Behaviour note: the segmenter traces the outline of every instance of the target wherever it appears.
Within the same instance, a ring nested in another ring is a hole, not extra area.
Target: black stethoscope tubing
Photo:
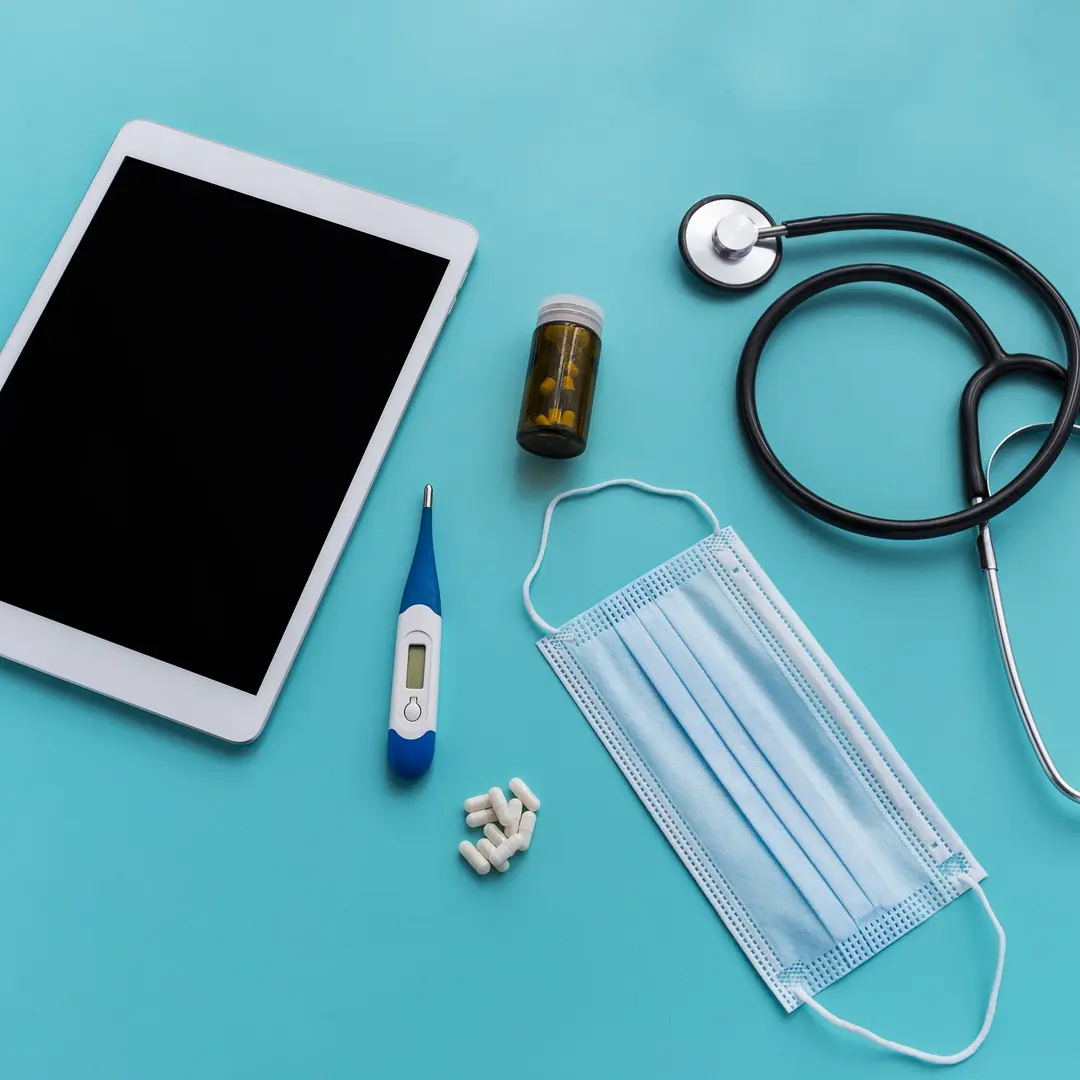
[[[1034,354],[1007,354],[981,316],[957,293],[932,277],[901,266],[871,263],[840,266],[809,277],[784,293],[764,312],[752,330],[741,353],[737,375],[737,403],[741,425],[752,452],[769,479],[797,506],[831,525],[850,532],[887,539],[921,539],[948,535],[983,524],[1016,503],[1045,475],[1069,439],[1080,407],[1080,326],[1065,299],[1038,270],[1012,250],[982,234],[938,219],[911,215],[870,213],[823,216],[784,222],[785,238],[854,230],[885,230],[918,233],[953,241],[989,257],[1013,273],[1036,294],[1052,314],[1062,334],[1066,352],[1066,367]],[[858,282],[884,282],[916,290],[947,309],[967,331],[983,358],[983,364],[967,382],[960,401],[961,454],[967,496],[972,505],[956,513],[921,519],[891,519],[862,514],[826,500],[801,483],[781,462],[766,437],[757,409],[756,378],[764,347],[781,321],[801,304],[828,289]],[[979,441],[978,404],[987,387],[1004,376],[1021,372],[1037,374],[1063,387],[1061,403],[1046,440],[1023,470],[1000,491],[989,493]]]

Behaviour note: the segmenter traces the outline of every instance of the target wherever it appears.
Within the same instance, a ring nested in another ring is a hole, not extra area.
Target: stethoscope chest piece
[[[782,242],[779,236],[760,238],[760,231],[776,226],[775,220],[756,203],[734,195],[718,195],[703,199],[689,209],[682,220],[679,231],[679,249],[686,264],[699,278],[715,286],[736,290],[753,288],[766,280],[777,270],[782,254]]]

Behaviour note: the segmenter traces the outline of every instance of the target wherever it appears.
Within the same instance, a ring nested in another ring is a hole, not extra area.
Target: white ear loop
[[[544,560],[553,512],[556,506],[563,500],[592,493],[614,486],[630,486],[653,494],[683,498],[697,505],[711,523],[714,532],[720,532],[719,521],[710,507],[696,494],[686,490],[658,487],[634,478],[618,478],[563,492],[552,499],[545,512],[539,549],[536,559],[523,584],[523,595],[525,608],[535,625],[546,633],[554,633],[558,630],[539,616],[531,600],[531,585]]]
[[[962,873],[955,876],[967,883],[979,898],[997,933],[999,946],[996,969],[982,1026],[975,1038],[967,1047],[956,1053],[945,1055],[930,1053],[886,1039],[865,1028],[838,1017],[816,1001],[801,984],[792,988],[797,996],[827,1021],[835,1026],[858,1035],[884,1048],[931,1064],[950,1065],[964,1061],[978,1050],[989,1033],[995,1014],[1006,952],[1006,935],[1000,923],[995,915],[981,886],[967,874]]]

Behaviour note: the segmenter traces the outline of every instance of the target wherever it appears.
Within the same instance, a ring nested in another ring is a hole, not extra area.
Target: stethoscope
[[[737,403],[741,426],[759,466],[784,495],[807,512],[840,529],[875,537],[908,540],[944,536],[975,527],[981,568],[985,573],[1002,658],[1018,710],[1030,741],[1047,776],[1059,791],[1080,803],[1080,790],[1066,782],[1050,755],[1028,703],[1015,660],[1002,599],[989,521],[1019,500],[1046,474],[1072,433],[1080,404],[1080,326],[1064,298],[1042,274],[1009,248],[981,234],[938,219],[898,214],[866,213],[806,218],[777,223],[758,204],[734,195],[718,195],[701,200],[688,210],[679,229],[679,247],[686,264],[702,280],[724,289],[743,290],[761,285],[775,273],[783,255],[783,241],[798,237],[853,230],[889,230],[918,233],[956,242],[992,258],[1029,286],[1050,311],[1062,333],[1066,349],[1066,368],[1038,355],[1006,353],[980,315],[961,296],[936,279],[906,267],[873,263],[839,266],[802,280],[772,303],[753,327],[742,351],[737,372]],[[781,463],[764,433],[757,408],[756,377],[763,349],[780,322],[801,304],[828,289],[856,282],[881,282],[914,289],[947,309],[968,332],[984,361],[966,384],[960,400],[960,448],[969,506],[964,510],[933,518],[901,520],[868,516],[829,502],[806,487]],[[1001,377],[1017,373],[1032,373],[1063,386],[1062,400],[1053,423],[1029,425],[1009,434],[994,450],[984,470],[979,437],[978,406],[985,389]],[[1026,432],[1047,429],[1045,441],[1024,469],[999,491],[991,492],[987,477],[994,457],[1009,440]]]

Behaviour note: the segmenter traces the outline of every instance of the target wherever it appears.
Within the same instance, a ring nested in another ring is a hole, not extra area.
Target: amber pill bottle
[[[517,433],[517,444],[531,453],[552,458],[567,458],[579,455],[585,450],[601,349],[603,313],[599,305],[585,298],[571,295],[555,295],[544,300],[540,306],[530,354]]]

